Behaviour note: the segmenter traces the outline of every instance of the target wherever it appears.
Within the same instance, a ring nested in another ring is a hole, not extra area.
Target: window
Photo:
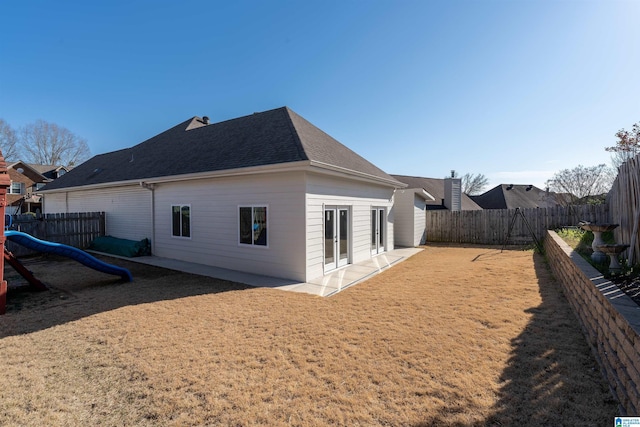
[[[190,229],[190,205],[172,205],[172,235],[178,237],[190,237],[191,234]]]
[[[43,188],[46,184],[47,183],[35,183],[34,186],[34,190],[37,191],[38,191]]]
[[[10,187],[9,188],[9,194],[23,194],[24,192],[24,183],[18,182],[12,182]]]
[[[267,206],[243,206],[239,208],[239,243],[244,244],[262,246],[267,246]]]

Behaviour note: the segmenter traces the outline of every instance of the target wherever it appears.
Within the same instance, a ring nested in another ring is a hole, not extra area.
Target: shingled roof
[[[559,202],[556,193],[548,192],[532,185],[525,185],[501,184],[480,195],[475,196],[471,196],[474,201],[485,209],[504,209],[527,208],[542,208],[556,206]]]
[[[395,179],[408,185],[409,188],[421,188],[434,197],[436,201],[426,201],[426,205],[428,210],[442,209],[446,209],[443,204],[443,200],[445,199],[444,179],[430,178],[410,176],[400,175],[392,175]],[[470,197],[463,193],[461,197],[461,210],[480,210],[483,209],[470,198]]]
[[[202,118],[193,117],[156,136],[130,148],[95,156],[45,187],[44,191],[74,187],[140,180],[272,165],[304,161],[319,167],[343,171],[401,187],[401,183],[318,128],[288,108],[283,107],[213,124],[207,124]]]

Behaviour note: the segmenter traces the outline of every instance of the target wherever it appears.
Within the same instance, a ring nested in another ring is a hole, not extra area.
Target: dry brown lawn
[[[193,425],[272,426],[284,425],[413,426],[610,425],[617,408],[567,304],[541,256],[529,251],[476,247],[428,246],[418,255],[369,280],[329,298],[257,288],[119,261],[133,271],[135,283],[122,283],[67,260],[47,258],[31,260],[28,267],[54,288],[44,293],[12,292],[9,297],[8,313],[0,319],[0,425],[97,426]]]

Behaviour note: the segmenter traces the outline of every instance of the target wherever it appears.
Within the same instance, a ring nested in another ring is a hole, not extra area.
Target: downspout
[[[151,251],[152,255],[155,254],[155,230],[156,232],[155,225],[155,184],[152,184],[141,181],[139,184],[141,187],[151,191],[151,221],[152,229],[151,234],[152,232],[151,239]]]

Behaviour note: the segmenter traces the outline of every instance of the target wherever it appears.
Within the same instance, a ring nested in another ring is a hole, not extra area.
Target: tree
[[[602,200],[598,196],[608,192],[611,187],[612,182],[608,173],[608,168],[604,163],[596,166],[587,167],[580,165],[572,169],[565,169],[558,172],[550,179],[546,182],[546,186],[552,191],[559,194],[565,202],[572,204],[598,203]]]
[[[41,120],[37,121],[22,128],[20,134],[22,146],[25,151],[26,161],[39,164],[56,165],[74,166],[89,158],[90,152],[88,145],[85,139],[79,137],[66,128]]]
[[[19,149],[18,139],[16,133],[10,125],[4,120],[0,118],[0,147],[3,157],[6,159],[14,161],[19,159],[20,155],[19,154],[20,150]]]
[[[624,129],[624,128],[618,131],[615,135],[617,139],[615,147],[606,147],[605,150],[612,153],[612,163],[616,169],[623,163],[640,153],[640,122],[633,124],[631,132]]]
[[[453,178],[461,178],[461,184],[462,192],[468,195],[476,195],[482,193],[483,189],[488,185],[488,179],[482,174],[475,174],[467,173],[461,177],[459,175],[456,171],[452,171]]]
[[[488,184],[488,179],[482,174],[472,174],[468,173],[463,175],[461,179],[462,190],[465,194],[470,195],[474,195],[481,194],[483,190]]]

